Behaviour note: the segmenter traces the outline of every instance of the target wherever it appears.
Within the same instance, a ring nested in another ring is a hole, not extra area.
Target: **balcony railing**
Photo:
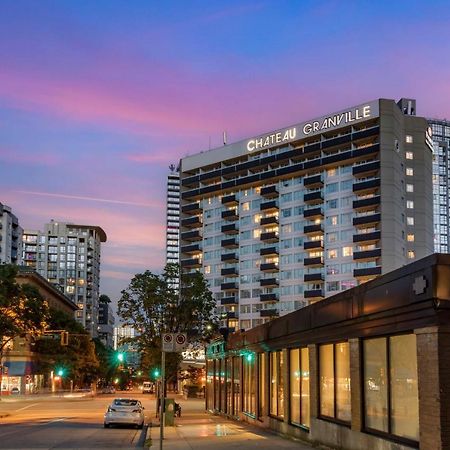
[[[228,225],[222,225],[221,230],[222,233],[227,234],[238,234],[239,232],[239,230],[236,224],[230,224]]]
[[[272,217],[267,217],[261,218],[260,223],[261,226],[267,226],[278,225],[279,221],[277,217],[275,216],[270,216]]]
[[[275,302],[279,301],[279,298],[277,294],[275,293],[266,293],[264,294],[260,294],[260,301],[263,302]]]
[[[228,205],[226,206],[236,205],[240,202],[238,200],[236,196],[237,195],[232,194],[232,195],[223,196],[221,201],[222,205]]]
[[[262,187],[260,193],[261,196],[269,198],[277,197],[278,195],[278,191],[275,185],[270,186]]]
[[[260,270],[263,272],[277,272],[279,271],[279,267],[277,263],[264,263],[260,264]]]

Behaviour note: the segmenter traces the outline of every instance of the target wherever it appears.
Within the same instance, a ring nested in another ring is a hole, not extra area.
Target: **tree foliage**
[[[49,311],[48,305],[36,287],[30,284],[24,284],[20,285],[16,281],[18,270],[17,266],[8,264],[0,265],[0,355],[8,343],[16,337],[28,335],[33,337],[42,333],[47,323]]]
[[[208,341],[217,329],[217,320],[214,315],[215,303],[206,280],[200,272],[193,274],[181,274],[181,289],[176,281],[180,276],[180,267],[176,264],[168,264],[160,276],[149,271],[135,275],[126,289],[122,291],[118,306],[118,314],[125,325],[132,326],[136,331],[136,337],[128,340],[136,343],[143,354],[144,366],[158,364],[158,350],[161,344],[161,334],[166,333],[187,332],[189,342],[202,343]],[[178,360],[178,355],[168,355],[168,365],[172,358],[175,364]]]
[[[111,300],[109,296],[105,294],[101,294],[99,297],[99,303],[107,303],[107,304],[111,303]]]

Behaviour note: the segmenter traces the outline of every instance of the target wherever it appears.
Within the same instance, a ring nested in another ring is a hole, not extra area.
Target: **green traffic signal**
[[[57,372],[57,376],[62,377],[64,376],[64,369],[60,368],[58,370],[57,368],[56,374]]]
[[[120,352],[117,355],[117,359],[119,362],[123,362],[124,360],[124,353]]]
[[[160,376],[160,372],[159,369],[154,369],[153,374],[155,378],[159,377]]]

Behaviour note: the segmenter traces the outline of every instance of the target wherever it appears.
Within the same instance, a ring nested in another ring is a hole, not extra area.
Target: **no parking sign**
[[[187,333],[166,333],[162,335],[162,351],[167,352],[179,352],[183,351],[186,347],[187,343]]]

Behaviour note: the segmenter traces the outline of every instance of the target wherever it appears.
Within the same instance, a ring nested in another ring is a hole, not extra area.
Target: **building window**
[[[407,241],[409,242],[413,242],[415,241],[415,237],[414,234],[407,234]]]
[[[309,353],[308,348],[302,348],[300,349],[294,349],[290,350],[290,362],[289,366],[290,370],[290,421],[294,424],[301,425],[306,427],[310,427],[310,416],[309,412],[310,406],[309,375]]]
[[[258,409],[259,407],[258,416],[263,417],[266,413],[266,382],[267,384],[266,369],[267,366],[266,361],[266,353],[262,353],[258,355],[259,373],[259,377],[258,390],[259,394]]]
[[[408,176],[412,176],[414,175],[414,171],[413,168],[407,167],[406,170],[406,175]]]
[[[344,246],[342,249],[342,253],[343,257],[353,256],[353,247],[349,246]]]
[[[405,155],[406,157],[406,159],[411,160],[415,157],[413,157],[413,152],[407,151]]]
[[[256,355],[253,353],[249,353],[243,356],[243,412],[251,415],[252,416],[256,417]]]
[[[270,395],[270,414],[277,417],[284,417],[284,367],[283,352],[280,351],[270,353],[270,374],[271,378]]]
[[[410,200],[409,199],[406,203],[407,210],[408,209],[414,209],[414,201]]]
[[[364,340],[363,351],[365,419],[365,425],[368,430],[376,430],[417,441],[419,436],[418,403],[418,386],[416,344],[416,336],[412,334]]]
[[[414,188],[413,184],[406,184],[406,192],[412,193],[413,191],[414,193]]]
[[[322,345],[319,348],[319,368],[320,390],[320,415],[329,418],[333,418],[344,421],[350,421],[351,417],[350,388],[350,369],[349,346],[348,342]]]
[[[410,226],[414,225],[414,217],[409,217],[409,215],[406,219],[406,224],[408,225],[412,225]]]
[[[413,137],[410,135],[406,135],[406,143],[413,143]]]
[[[408,258],[410,259],[414,259],[415,257],[415,252],[413,250],[409,250],[407,253]]]

